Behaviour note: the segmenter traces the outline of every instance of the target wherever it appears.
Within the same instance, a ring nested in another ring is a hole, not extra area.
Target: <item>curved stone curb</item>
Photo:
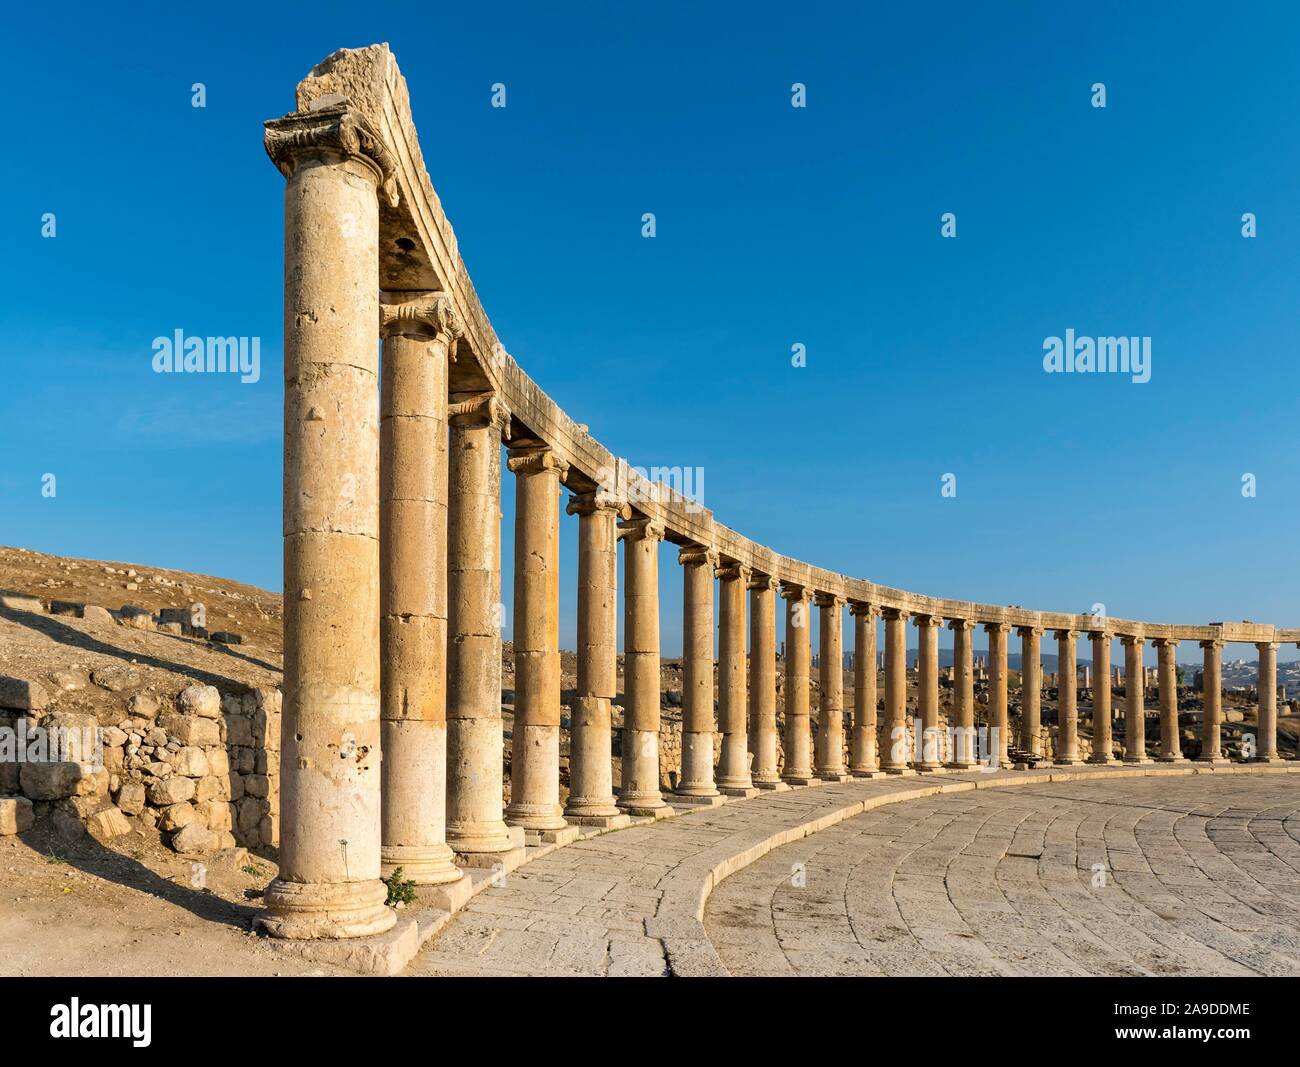
[[[664,882],[664,894],[654,918],[646,920],[646,933],[662,940],[671,975],[682,977],[715,977],[730,976],[705,932],[703,920],[708,898],[718,883],[781,846],[803,838],[874,808],[945,793],[1087,780],[1208,774],[1300,774],[1300,763],[1293,765],[1155,766],[1013,772],[967,777],[889,792],[850,801],[800,823],[772,833],[757,831],[736,836],[753,838],[737,853],[734,840],[683,862]],[[826,786],[816,788],[828,791],[847,787]],[[716,855],[720,850],[731,854],[720,857]]]

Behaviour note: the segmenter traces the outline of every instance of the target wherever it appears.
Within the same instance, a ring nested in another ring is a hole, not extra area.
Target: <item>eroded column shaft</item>
[[[688,796],[718,796],[714,782],[713,757],[714,724],[713,595],[714,571],[717,561],[715,552],[696,546],[687,546],[679,551],[679,561],[683,569],[684,596],[683,605],[683,704],[681,777],[676,792]]]
[[[402,297],[394,293],[381,305],[383,345],[380,438],[380,538],[382,778],[382,861],[385,876],[401,868],[403,880],[425,885],[452,882],[463,877],[446,842],[447,501],[448,497],[447,424],[449,347],[459,331],[448,301],[441,293]]]
[[[973,765],[976,761],[974,710],[974,681],[972,635],[975,623],[965,619],[952,619],[949,625],[954,634],[953,751],[950,758],[951,765],[957,768],[965,768]]]
[[[854,709],[850,740],[850,773],[859,776],[870,776],[879,770],[877,739],[877,627],[875,606],[868,604],[854,603],[849,607],[854,620]]]
[[[664,527],[648,519],[635,519],[623,525],[625,581],[624,666],[626,712],[622,741],[621,787],[618,796],[618,807],[631,814],[653,814],[666,806],[661,794],[659,747],[660,717],[660,640],[658,590],[658,553]]]
[[[1021,668],[1021,731],[1020,748],[1037,756],[1043,756],[1041,733],[1041,700],[1042,674],[1040,654],[1040,642],[1042,630],[1036,627],[1020,627],[1019,631],[1022,641]]]
[[[906,631],[907,613],[898,608],[886,608],[881,611],[885,621],[885,723],[880,742],[881,749],[880,758],[881,767],[888,773],[901,774],[908,771],[908,746],[906,717],[907,705],[907,652]]]
[[[750,596],[751,632],[749,699],[749,738],[753,758],[751,775],[755,786],[764,789],[772,789],[780,785],[777,754],[776,689],[775,582],[768,575],[756,574],[749,583]]]
[[[737,791],[742,794],[753,787],[748,746],[746,665],[746,631],[745,600],[750,571],[736,564],[728,564],[718,569],[720,615],[718,680],[719,728],[722,734],[722,747],[717,770],[717,786],[723,792]]]
[[[1137,763],[1147,763],[1145,731],[1145,675],[1143,661],[1144,640],[1139,636],[1125,635],[1121,639],[1125,652],[1125,735],[1124,762]]]
[[[820,614],[819,643],[819,712],[816,745],[816,773],[820,778],[835,779],[845,776],[843,726],[843,651],[842,622],[844,599],[833,595],[819,594],[816,599]]]
[[[510,801],[505,811],[507,823],[540,833],[567,827],[561,808],[559,779],[561,683],[559,645],[559,490],[567,467],[539,442],[514,442],[509,452],[509,468],[515,476],[516,496],[514,567],[513,647],[515,670],[515,702],[512,734]]]
[[[1200,641],[1203,654],[1202,692],[1203,704],[1201,761],[1212,762],[1222,758],[1221,730],[1222,716],[1222,677],[1221,654],[1223,642],[1216,640]]]
[[[571,818],[611,818],[619,814],[613,791],[611,706],[617,692],[617,532],[615,522],[625,506],[597,491],[573,497],[566,511],[578,515],[577,692],[571,711],[570,746],[570,790],[564,813]]]
[[[939,727],[939,694],[938,631],[943,619],[930,615],[917,615],[915,619],[918,635],[918,714],[921,724],[921,733],[915,763],[918,770],[933,771],[942,767],[942,746]]]
[[[378,262],[378,169],[369,159],[313,145],[318,131],[328,127],[327,140],[336,143],[341,116],[294,116],[268,126],[267,147],[289,176],[285,196],[284,461],[284,703],[279,874],[266,891],[261,922],[275,937],[342,938],[383,932],[396,922],[381,881],[381,767],[379,617]]]
[[[1158,654],[1158,673],[1161,749],[1158,759],[1163,762],[1176,762],[1182,760],[1178,721],[1176,658],[1177,641],[1170,639],[1159,639],[1155,641]]]
[[[467,855],[496,854],[515,847],[503,818],[504,748],[501,695],[503,610],[500,597],[501,445],[503,432],[509,421],[508,412],[492,394],[454,395],[451,410],[449,448],[448,569],[449,606],[448,629],[447,839],[453,850]]]
[[[1008,748],[1010,743],[1008,713],[1008,635],[1011,627],[1004,623],[987,623],[984,627],[988,636],[989,652],[988,656],[989,732],[987,743],[989,762],[996,767],[1004,767],[1009,763]]]
[[[1112,634],[1102,631],[1093,631],[1090,636],[1092,647],[1093,704],[1092,723],[1092,753],[1088,762],[1102,764],[1114,762],[1112,751],[1112,702],[1110,657]]]
[[[1278,760],[1277,745],[1277,661],[1276,656],[1277,644],[1273,642],[1262,642],[1257,644],[1259,669],[1257,686],[1258,690],[1258,760],[1269,762]]]
[[[808,784],[813,778],[811,751],[810,708],[810,594],[804,587],[783,583],[780,594],[786,601],[785,647],[785,728],[783,740],[784,764],[782,777],[788,784]]]
[[[1072,630],[1058,630],[1056,634],[1058,647],[1058,730],[1055,760],[1057,764],[1068,765],[1078,763],[1077,684],[1077,632]]]

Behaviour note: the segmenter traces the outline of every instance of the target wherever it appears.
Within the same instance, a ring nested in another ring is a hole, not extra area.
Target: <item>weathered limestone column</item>
[[[450,883],[465,877],[446,842],[446,731],[448,426],[447,422],[449,350],[461,331],[447,295],[426,293],[405,298],[391,294],[381,305],[380,331],[383,338],[380,439],[380,528],[382,819],[382,871],[387,877],[400,867],[403,879],[422,885]]]
[[[732,561],[718,568],[720,617],[718,678],[719,728],[722,734],[722,747],[717,772],[717,787],[723,795],[744,797],[754,795],[755,789],[751,776],[747,725],[746,642],[745,597],[751,571]]]
[[[515,476],[516,497],[514,569],[513,643],[515,670],[515,705],[512,741],[510,801],[506,808],[506,823],[518,826],[546,841],[556,832],[570,830],[560,805],[559,780],[561,685],[559,642],[559,492],[568,467],[541,441],[526,439],[510,445],[508,467]]]
[[[857,777],[871,777],[879,773],[877,738],[877,611],[874,605],[856,602],[849,605],[855,628],[854,663],[854,710],[850,741],[850,773]]]
[[[972,634],[975,624],[974,620],[953,617],[948,624],[954,635],[954,746],[949,765],[958,769],[966,769],[976,764],[974,708],[974,684]]]
[[[1140,635],[1121,635],[1121,642],[1125,650],[1125,734],[1124,763],[1146,763],[1151,762],[1146,753],[1145,726],[1145,675],[1143,663],[1144,638]]]
[[[907,710],[907,678],[906,671],[907,647],[906,634],[907,612],[902,609],[886,607],[881,612],[885,620],[885,730],[880,740],[881,752],[881,767],[888,773],[897,775],[915,773],[908,767]]]
[[[819,681],[820,685],[818,729],[816,744],[816,772],[819,779],[836,781],[845,779],[843,732],[843,675],[842,616],[845,599],[831,594],[818,594],[814,599],[820,611],[819,650]]]
[[[625,612],[624,635],[625,722],[622,737],[622,781],[617,805],[628,814],[657,816],[671,813],[661,795],[659,748],[660,717],[660,640],[658,594],[658,550],[665,531],[662,525],[645,517],[624,522],[619,529],[624,542],[624,598]]]
[[[749,742],[753,753],[752,780],[755,787],[767,790],[787,789],[778,772],[776,712],[776,667],[775,592],[778,583],[766,574],[755,574],[748,584],[750,595],[750,624],[751,636],[749,698]]]
[[[1273,642],[1261,642],[1257,644],[1259,668],[1257,685],[1259,706],[1258,717],[1258,754],[1256,759],[1261,762],[1279,762],[1280,758],[1277,752],[1277,663],[1276,655],[1277,644]]]
[[[1005,767],[1009,764],[1008,675],[1008,635],[1011,628],[1007,623],[985,623],[984,628],[988,636],[989,708],[990,732],[996,729],[996,739],[990,736],[988,746],[988,761],[994,768]]]
[[[501,445],[510,420],[509,412],[492,393],[454,394],[450,406],[448,544],[448,612],[447,843],[470,865],[492,865],[502,854],[521,848],[503,820],[502,609],[500,594]]]
[[[932,772],[941,770],[942,764],[939,730],[939,701],[938,632],[943,620],[937,616],[920,614],[914,617],[918,633],[918,711],[922,729],[918,750],[915,754],[915,765],[918,770]]]
[[[804,586],[783,582],[779,593],[786,602],[785,645],[785,684],[784,688],[785,730],[783,740],[784,765],[782,779],[789,785],[807,785],[814,781],[811,756],[810,705],[810,593]]]
[[[1110,655],[1113,634],[1106,631],[1091,631],[1090,636],[1092,646],[1093,676],[1092,753],[1088,762],[1092,764],[1112,764],[1117,762],[1112,753],[1112,706]]]
[[[1214,639],[1199,642],[1203,652],[1202,694],[1203,700],[1202,735],[1202,749],[1198,762],[1220,764],[1227,762],[1222,756],[1221,734],[1222,712],[1222,684],[1221,653],[1224,641]]]
[[[1076,650],[1077,630],[1056,630],[1058,646],[1058,727],[1057,744],[1054,762],[1060,765],[1073,765],[1081,762],[1078,755],[1077,699],[1077,659]]]
[[[714,782],[713,744],[714,734],[714,660],[713,656],[714,604],[714,570],[718,561],[717,553],[702,546],[685,546],[679,550],[679,562],[683,569],[684,592],[683,659],[683,700],[681,776],[675,792],[684,798],[712,799],[720,796]]]
[[[1177,640],[1164,638],[1153,639],[1158,652],[1158,675],[1160,715],[1161,749],[1158,761],[1163,762],[1182,762],[1184,758],[1181,753],[1178,720],[1176,663]]]
[[[612,743],[611,706],[617,694],[617,543],[616,518],[631,515],[627,506],[601,490],[573,496],[566,507],[566,513],[579,515],[577,622],[577,692],[571,711],[570,744],[570,791],[565,808],[566,819],[579,825],[622,826],[628,817],[618,810],[612,784]]]
[[[274,936],[289,938],[344,938],[380,933],[394,926],[397,914],[386,907],[381,872],[381,773],[379,599],[378,280],[379,186],[392,171],[387,152],[364,119],[340,106],[267,122],[266,150],[287,179],[285,202],[284,327],[284,704],[279,875],[266,890],[260,923]]]
[[[1043,756],[1042,740],[1040,736],[1042,675],[1040,653],[1040,639],[1043,631],[1040,627],[1024,626],[1017,628],[1022,640],[1021,675],[1022,686],[1021,699],[1021,748],[1038,756]]]

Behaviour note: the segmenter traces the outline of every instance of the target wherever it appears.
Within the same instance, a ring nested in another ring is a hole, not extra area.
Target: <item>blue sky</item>
[[[430,8],[376,4],[115,10],[23,7],[8,16],[13,46],[1,75],[16,122],[3,166],[0,350],[6,386],[0,393],[0,541],[41,550],[186,568],[279,587],[282,182],[261,149],[261,121],[292,109],[294,84],[334,48],[389,41],[408,80],[426,159],[485,307],[510,352],[572,415],[633,464],[704,467],[706,503],[720,520],[779,550],[824,566],[923,592],[1052,610],[1088,610],[1161,621],[1300,620],[1292,549],[1300,512],[1294,439],[1300,84],[1300,17],[1290,5],[874,5],[510,4]],[[152,373],[151,340],[174,330],[262,338],[261,382]],[[1152,337],[1152,379],[1043,373],[1043,339],[1065,333]],[[665,649],[679,648],[680,575],[669,551],[662,558]],[[572,648],[576,526],[563,528],[563,644]],[[957,238],[940,237],[941,213],[956,213]],[[807,108],[791,108],[791,83],[807,85]],[[492,83],[506,84],[508,107],[490,107]],[[1241,237],[1242,213],[1256,213],[1258,237]],[[656,214],[657,237],[641,238],[642,213]],[[206,84],[207,107],[191,107],[192,83]],[[1106,84],[1106,109],[1090,106],[1094,82]],[[57,497],[41,496],[42,474],[57,475]],[[56,214],[57,237],[41,237],[43,213]],[[957,475],[957,497],[940,495],[943,474]],[[794,343],[807,346],[807,367],[790,366]],[[1257,477],[1256,497],[1241,496],[1243,473]],[[506,486],[506,560],[513,502]]]

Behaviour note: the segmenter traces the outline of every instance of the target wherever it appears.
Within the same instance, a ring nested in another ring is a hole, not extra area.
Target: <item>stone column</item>
[[[565,512],[579,516],[577,620],[577,691],[571,711],[570,742],[570,790],[564,813],[569,822],[610,828],[627,823],[627,816],[619,812],[613,792],[611,706],[617,694],[617,543],[616,518],[629,516],[628,506],[599,490],[571,497]]]
[[[778,772],[776,713],[776,687],[775,580],[765,574],[755,574],[748,584],[750,592],[750,624],[751,636],[749,698],[749,742],[753,752],[752,780],[755,787],[767,790],[787,789]]]
[[[1093,735],[1092,743],[1093,749],[1088,762],[1092,764],[1112,764],[1117,762],[1113,756],[1112,729],[1110,652],[1113,635],[1106,631],[1091,631],[1090,636],[1092,645],[1093,701],[1092,727]]]
[[[1257,760],[1261,762],[1278,762],[1281,758],[1277,752],[1277,661],[1276,656],[1277,644],[1273,642],[1261,642],[1256,645],[1258,653],[1258,723]]]
[[[1077,680],[1078,676],[1076,649],[1077,631],[1065,629],[1056,631],[1058,646],[1058,733],[1054,763],[1061,765],[1073,765],[1081,762],[1078,755],[1077,700]]]
[[[713,742],[714,738],[714,570],[718,561],[717,553],[701,546],[684,546],[678,553],[684,581],[682,758],[680,779],[676,791],[683,799],[711,800],[720,796],[714,782]]]
[[[820,611],[819,650],[819,681],[820,685],[818,729],[816,744],[816,773],[820,780],[837,781],[845,780],[843,724],[843,672],[842,617],[845,598],[829,594],[818,594],[814,600]]]
[[[954,743],[949,766],[959,769],[967,769],[976,763],[975,741],[976,733],[974,717],[974,681],[972,647],[972,632],[976,624],[972,619],[954,618],[948,623],[954,634],[954,695],[953,705],[954,717],[953,728]]]
[[[1146,753],[1145,728],[1145,674],[1143,662],[1144,639],[1139,635],[1121,635],[1121,642],[1125,650],[1125,734],[1124,763],[1151,763]]]
[[[397,913],[386,907],[381,872],[381,774],[379,592],[378,288],[379,186],[391,172],[389,157],[365,120],[340,106],[269,122],[266,129],[266,149],[287,179],[285,202],[284,324],[284,704],[279,875],[266,890],[260,923],[274,936],[289,938],[344,938],[381,933],[394,925]]]
[[[746,663],[746,626],[745,607],[746,587],[752,574],[749,569],[733,562],[718,568],[720,617],[718,678],[719,728],[722,734],[722,747],[717,772],[717,787],[723,795],[745,797],[753,795],[755,791],[751,775],[748,749]]]
[[[493,393],[454,394],[450,405],[448,545],[448,611],[447,841],[465,864],[488,867],[504,854],[520,848],[523,839],[513,837],[503,818],[502,609],[500,596],[501,444],[511,416]]]
[[[919,748],[915,755],[915,765],[918,770],[930,772],[939,771],[942,767],[942,756],[939,726],[939,702],[938,631],[942,624],[942,618],[932,615],[921,614],[914,617],[918,633],[918,714],[921,721],[921,736],[918,740]]]
[[[1022,686],[1021,699],[1021,748],[1038,756],[1043,756],[1042,740],[1040,735],[1041,719],[1041,699],[1042,677],[1040,651],[1041,628],[1029,626],[1017,628],[1022,640],[1021,675]]]
[[[882,769],[888,773],[897,775],[913,773],[908,765],[907,682],[906,664],[907,654],[906,627],[908,613],[902,609],[886,607],[881,612],[885,620],[885,728],[880,740],[880,761]]]
[[[446,842],[446,647],[447,625],[447,422],[449,349],[461,331],[447,295],[424,293],[403,299],[394,293],[381,304],[382,361],[380,443],[380,528],[382,820],[382,870],[386,877],[401,869],[403,879],[423,886],[450,883],[465,877]]]
[[[874,604],[850,603],[850,614],[854,617],[855,634],[854,657],[854,708],[850,747],[850,773],[856,777],[872,777],[879,773],[877,738],[877,614]]]
[[[505,811],[507,824],[521,826],[539,841],[552,840],[555,833],[570,830],[560,805],[559,779],[561,683],[559,645],[559,486],[567,474],[567,465],[539,440],[525,438],[510,445],[508,467],[515,476],[516,500],[515,510],[513,641],[515,672],[514,722],[512,732],[510,801]]]
[[[1161,749],[1158,761],[1163,762],[1183,762],[1180,745],[1177,698],[1176,653],[1178,642],[1172,639],[1158,638],[1153,640],[1158,652],[1158,677],[1160,712]]]
[[[789,785],[807,785],[814,781],[812,768],[810,726],[810,592],[802,586],[783,582],[780,591],[782,598],[786,600],[784,705],[785,709],[785,729],[783,741],[784,763],[782,778]]]
[[[1198,762],[1213,764],[1222,764],[1227,762],[1222,756],[1221,734],[1222,712],[1222,687],[1221,654],[1223,644],[1222,640],[1213,639],[1199,642],[1203,652],[1202,694],[1203,700],[1202,733],[1202,750]]]
[[[1009,766],[1008,746],[1010,742],[1008,712],[1008,637],[1010,626],[1004,623],[985,623],[984,628],[988,636],[989,706],[990,733],[987,758],[989,764],[996,768]]]
[[[625,611],[624,634],[625,723],[622,738],[622,782],[617,805],[628,814],[658,817],[672,813],[661,796],[659,748],[661,690],[658,588],[658,551],[665,532],[663,525],[644,517],[623,523],[620,530],[624,543],[624,599]]]

